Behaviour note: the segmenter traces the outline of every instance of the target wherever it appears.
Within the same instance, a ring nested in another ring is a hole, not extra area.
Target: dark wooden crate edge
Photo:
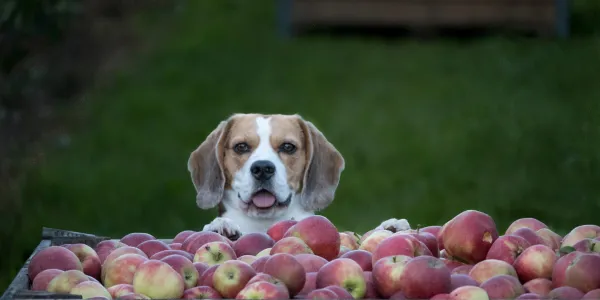
[[[294,0],[276,0],[276,15],[277,19],[276,21],[279,34],[284,37],[290,37],[294,35],[294,25],[292,19],[293,12],[292,12]],[[556,20],[554,26],[554,35],[561,38],[568,38],[570,35],[570,0],[554,0],[555,10],[556,10],[555,15]]]

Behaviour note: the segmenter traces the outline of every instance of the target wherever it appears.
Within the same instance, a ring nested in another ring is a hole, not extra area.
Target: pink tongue
[[[276,201],[275,197],[271,194],[267,192],[259,192],[252,197],[252,201],[255,206],[261,208],[267,208],[273,205]]]

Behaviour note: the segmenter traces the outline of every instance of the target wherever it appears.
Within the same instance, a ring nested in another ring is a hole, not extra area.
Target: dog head
[[[333,200],[345,163],[343,157],[315,126],[298,115],[235,114],[219,124],[190,156],[188,162],[188,168],[197,193],[196,201],[198,206],[203,209],[213,208],[221,202],[226,202],[227,206],[241,210],[248,216],[256,218],[273,218],[283,215],[290,205],[299,204],[305,211],[316,211],[327,207]]]

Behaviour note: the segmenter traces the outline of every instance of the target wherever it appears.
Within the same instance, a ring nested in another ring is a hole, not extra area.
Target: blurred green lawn
[[[485,38],[467,43],[449,40],[423,41],[405,40],[387,41],[365,38],[332,39],[324,36],[285,40],[275,37],[273,2],[241,1],[189,1],[182,14],[139,29],[155,45],[134,58],[132,67],[119,71],[109,84],[90,91],[84,106],[76,111],[84,121],[72,130],[71,146],[50,151],[44,164],[32,171],[23,189],[25,199],[24,212],[9,254],[11,268],[0,273],[0,287],[2,291],[38,241],[42,225],[117,237],[136,231],[148,232],[160,237],[170,237],[183,229],[200,229],[215,216],[215,211],[200,211],[195,205],[193,188],[186,166],[188,155],[222,119],[235,112],[298,113],[315,123],[345,156],[346,165],[334,204],[322,212],[342,229],[364,232],[390,217],[407,218],[413,226],[440,224],[467,208],[481,210],[493,216],[502,233],[512,220],[522,217],[537,217],[562,234],[578,224],[599,223],[600,191],[600,78],[600,39],[597,34],[558,40]]]

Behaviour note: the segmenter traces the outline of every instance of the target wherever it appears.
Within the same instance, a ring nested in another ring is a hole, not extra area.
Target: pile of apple
[[[494,220],[487,214],[474,210],[466,210],[441,226],[431,226],[415,230],[395,232],[393,228],[378,227],[361,235],[351,232],[340,232],[326,217],[316,215],[299,221],[289,220],[276,223],[265,233],[249,233],[234,241],[213,232],[188,230],[181,232],[168,244],[146,233],[131,233],[118,240],[103,241],[93,248],[83,244],[71,244],[46,248],[35,255],[28,266],[33,290],[82,295],[84,299],[389,299],[442,299],[463,300],[498,299],[600,299],[600,227],[595,225],[581,225],[562,237],[534,218],[523,218],[512,223],[503,235],[499,236]]]

